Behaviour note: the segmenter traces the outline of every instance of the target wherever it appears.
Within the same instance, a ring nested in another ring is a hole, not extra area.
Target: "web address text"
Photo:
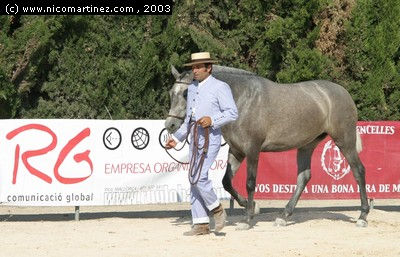
[[[32,15],[65,14],[97,14],[99,15],[104,14],[125,15],[123,14],[136,15],[168,15],[172,13],[172,4],[145,4],[129,6],[96,6],[92,5],[80,6],[59,6],[55,5],[47,6],[23,6],[15,4],[7,4],[5,8],[5,14],[11,15],[16,14]]]

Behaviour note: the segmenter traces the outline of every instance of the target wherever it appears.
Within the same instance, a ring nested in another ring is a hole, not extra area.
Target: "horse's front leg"
[[[254,216],[255,212],[254,194],[256,185],[256,180],[258,164],[259,153],[254,153],[256,154],[248,155],[247,158],[247,174],[246,187],[248,195],[248,199],[246,209],[246,214],[247,212],[245,223],[242,224],[237,228],[241,230],[246,230],[251,228],[254,224],[251,224],[252,220]]]

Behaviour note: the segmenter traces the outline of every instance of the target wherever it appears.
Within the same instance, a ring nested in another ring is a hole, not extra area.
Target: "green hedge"
[[[176,2],[172,16],[0,16],[0,114],[2,118],[75,118],[116,119],[159,119],[164,117],[169,107],[168,90],[174,82],[168,66],[173,64],[182,70],[191,53],[197,51],[210,51],[219,59],[221,64],[246,69],[279,82],[286,83],[314,79],[328,79],[343,85],[352,95],[358,107],[361,120],[400,120],[400,0],[388,0],[383,2],[366,0],[336,0],[330,1],[305,0],[255,1],[251,0],[229,1],[206,0],[200,1],[186,0]]]

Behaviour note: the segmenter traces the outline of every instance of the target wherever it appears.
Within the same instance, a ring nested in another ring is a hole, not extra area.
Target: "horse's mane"
[[[225,66],[213,65],[213,69],[212,73],[216,78],[226,82],[227,83],[232,87],[233,86],[237,84],[242,85],[244,80],[245,81],[252,81],[254,82],[249,84],[251,85],[255,85],[254,83],[261,85],[265,84],[266,83],[273,83],[267,79],[260,76],[255,73],[240,69],[236,68],[227,67]]]
[[[257,76],[258,78],[258,75],[252,72],[251,72],[244,70],[241,69],[224,66],[217,65],[213,65],[213,73],[227,73],[236,75],[240,75]]]

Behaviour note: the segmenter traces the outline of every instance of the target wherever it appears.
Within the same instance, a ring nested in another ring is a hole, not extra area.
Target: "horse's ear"
[[[175,78],[177,80],[179,79],[181,74],[178,72],[174,65],[171,64],[171,70],[172,74]]]

